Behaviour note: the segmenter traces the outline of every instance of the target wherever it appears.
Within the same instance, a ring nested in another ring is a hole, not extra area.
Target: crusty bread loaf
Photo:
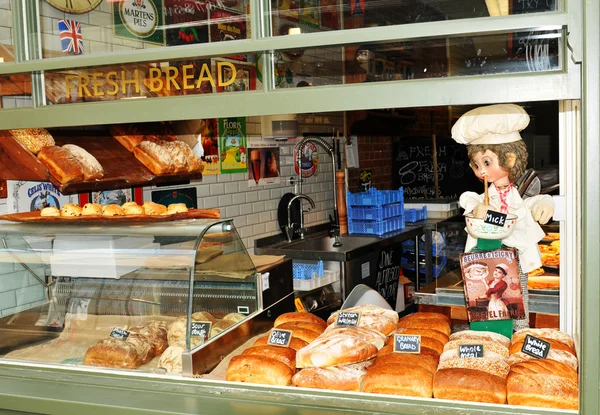
[[[223,320],[230,320],[236,322],[236,323],[241,321],[247,318],[247,316],[243,314],[237,313],[229,313],[223,317]]]
[[[132,125],[112,125],[109,130],[112,136],[120,142],[128,151],[132,152],[134,147],[135,147],[145,140],[143,135],[136,126]]]
[[[155,357],[156,353],[156,349],[152,341],[148,337],[143,334],[137,333],[130,333],[126,341],[131,344],[136,348],[141,364],[146,364]]]
[[[449,341],[449,337],[445,334],[439,331],[430,329],[408,328],[399,328],[390,334],[391,337],[395,334],[410,335],[419,335],[423,337],[427,337],[432,338],[437,340],[443,344],[447,343]]]
[[[511,368],[507,384],[507,396],[509,405],[519,405],[567,409],[578,409],[578,383],[577,372],[565,365],[548,359],[535,359],[529,361],[516,364]]]
[[[102,215],[102,205],[98,203],[87,203],[83,206],[82,211],[82,216],[93,216]]]
[[[153,345],[154,349],[155,355],[159,356],[165,351],[168,346],[167,335],[167,329],[163,327],[154,326],[150,325],[142,325],[144,326],[135,327],[129,330],[133,333],[136,333],[145,336],[148,340]]]
[[[168,331],[167,338],[169,346],[173,345],[179,342],[186,340],[187,322],[187,317],[179,317],[171,324]]]
[[[378,350],[384,346],[386,340],[386,336],[379,331],[366,327],[337,327],[334,325],[329,325],[320,337],[331,336],[341,334],[353,336],[370,343],[377,347]]]
[[[170,155],[166,150],[159,145],[149,141],[142,141],[139,145],[133,148],[133,153],[137,159],[153,173],[156,175],[160,175],[174,173],[175,165]]]
[[[161,148],[167,152],[171,158],[173,165],[173,172],[176,173],[188,172],[189,170],[188,154],[184,151],[180,145],[181,144],[186,144],[181,142],[176,142],[162,141],[160,144]]]
[[[214,337],[221,333],[221,332],[225,331],[230,327],[236,324],[235,322],[236,321],[223,319],[216,322],[211,326],[210,337]]]
[[[513,334],[512,343],[516,343],[524,340],[527,334],[536,337],[544,339],[550,339],[558,341],[563,343],[570,347],[573,352],[575,352],[575,344],[573,338],[566,333],[560,331],[555,329],[543,328],[538,329],[530,328],[520,330]]]
[[[453,358],[451,359],[440,360],[438,370],[450,368],[460,368],[478,370],[506,379],[510,371],[510,367],[504,359],[486,358]]]
[[[494,375],[478,370],[459,368],[447,368],[445,369],[440,369],[433,375],[433,396],[439,399],[458,400],[502,404],[506,403],[506,380],[499,376]]]
[[[364,379],[363,388],[364,392],[383,394],[387,394],[422,397],[428,398],[432,397],[432,386],[433,374],[428,370],[419,366],[392,363],[384,365],[375,365],[368,368],[367,373]]]
[[[292,379],[293,386],[322,389],[349,391],[360,391],[362,382],[366,373],[366,367],[362,364],[356,364],[356,365],[336,366],[321,368],[317,367],[305,368],[296,373]]]
[[[25,129],[9,130],[9,132],[17,141],[34,154],[38,154],[44,147],[53,146],[55,145],[55,141],[48,131],[42,128],[27,128]]]
[[[502,356],[505,359],[509,357],[509,349],[501,344],[494,342],[482,340],[461,339],[459,340],[453,340],[448,342],[444,347],[444,352],[450,350],[454,349],[458,350],[460,345],[479,344],[484,346],[484,358],[487,352],[492,352]]]
[[[398,321],[398,314],[396,311],[379,307],[375,305],[367,304],[353,307],[337,311],[331,314],[327,321],[327,325],[332,324],[337,320],[337,316],[340,311],[347,312],[361,312],[361,318],[367,315],[385,316],[386,317],[393,320],[396,324]]]
[[[142,364],[142,359],[138,352],[136,345],[130,342],[110,337],[99,341],[87,349],[84,358],[85,365],[115,368],[134,369],[138,367]]]
[[[214,317],[211,313],[207,312],[196,312],[191,315],[193,321],[201,322],[202,321],[210,322],[214,323],[217,322],[217,318]]]
[[[451,326],[451,319],[447,316],[441,313],[429,312],[415,312],[417,313],[408,314],[401,319],[405,321],[418,320],[439,320],[444,321]]]
[[[202,172],[204,168],[204,165],[202,161],[193,151],[187,143],[180,141],[173,141],[173,145],[179,147],[179,150],[185,154],[187,160],[188,168],[188,172]]]
[[[444,351],[440,356],[440,362],[445,361],[451,359],[455,359],[460,358],[460,356],[458,348],[454,348]],[[505,356],[486,349],[484,353],[485,353],[485,358],[502,360],[506,361],[507,360]]]
[[[565,344],[557,340],[554,340],[550,338],[539,337],[543,340],[551,344],[551,350],[556,350],[554,351],[561,350],[570,353],[575,356],[576,356],[575,352],[572,348]],[[524,337],[523,339],[512,343],[510,347],[510,354],[514,354],[521,351],[524,344]]]
[[[314,332],[319,335],[325,331],[320,325],[313,323],[298,321],[293,322],[287,322],[279,325],[276,329],[284,329],[288,330],[301,329],[305,329]]]
[[[286,386],[290,385],[292,377],[294,372],[285,364],[275,359],[269,357],[257,355],[239,355],[232,358],[226,372],[226,380],[231,381],[264,384]]]
[[[102,211],[102,216],[124,216],[125,212],[121,206],[114,204],[111,204],[103,206]]]
[[[309,344],[306,341],[293,336],[292,337],[289,346],[291,348],[297,351],[307,346]],[[268,345],[267,344],[269,337],[268,335],[266,336],[261,337],[255,341],[254,346]]]
[[[74,217],[81,216],[82,214],[82,209],[79,205],[68,203],[64,205],[63,205],[60,210],[60,216],[69,217]]]
[[[169,346],[161,355],[157,366],[166,369],[170,373],[182,373],[182,355],[186,349],[185,342],[182,341]]]
[[[295,374],[296,368],[296,360],[295,362],[296,355],[296,351],[289,347],[284,347],[272,345],[265,345],[261,346],[257,346],[251,347],[245,350],[241,355],[256,355],[269,357],[277,360],[287,365]]]
[[[147,201],[142,206],[146,215],[163,215],[167,213],[167,209],[164,205],[155,203],[156,202]]]
[[[429,355],[434,357],[439,360],[440,355],[437,351],[426,347],[422,345],[420,349],[420,354],[425,355]],[[395,353],[394,350],[394,345],[395,344],[391,343],[386,345],[380,350],[379,351],[378,356],[383,356],[388,354]]]
[[[383,355],[379,355],[374,359],[373,365],[401,364],[406,365],[419,366],[427,370],[433,374],[437,370],[438,364],[438,359],[436,355],[432,354],[422,354],[400,353],[390,353]]]
[[[292,331],[292,336],[303,340],[309,343],[313,342],[320,334],[314,331],[298,327],[295,328],[291,327],[284,330]],[[276,329],[284,329],[280,326],[273,328]],[[270,331],[269,334],[270,336]]]
[[[564,364],[570,367],[574,370],[578,371],[578,360],[571,352],[563,350],[556,350],[551,348],[547,356],[547,359],[554,360]],[[522,352],[518,352],[511,355],[510,356],[507,361],[511,367],[515,364],[530,360],[537,359],[536,357],[533,357]]]
[[[80,162],[84,176],[84,180],[94,180],[102,178],[104,175],[104,170],[103,168],[96,158],[84,149],[76,145],[70,144],[66,144],[61,147],[66,150],[76,159]]]
[[[53,206],[51,207],[46,207],[41,210],[40,215],[40,216],[45,217],[55,217],[60,216],[60,210],[57,208]]]
[[[439,354],[443,352],[444,347],[444,343],[441,342],[436,339],[431,337],[421,336],[421,347],[423,347],[434,350]],[[386,345],[391,345],[393,348],[395,336],[393,334],[386,340]],[[406,335],[403,333],[399,333],[397,334]]]
[[[452,334],[449,339],[450,341],[459,340],[464,340],[475,341],[481,340],[495,342],[500,344],[506,347],[510,347],[511,340],[505,336],[494,332],[469,330],[464,330]]]
[[[356,363],[368,360],[376,356],[378,349],[372,344],[351,336],[345,335],[335,335],[321,338],[320,338],[298,351],[296,357],[296,367],[300,368],[309,367],[325,367]]]
[[[62,184],[73,182],[78,182],[83,181],[84,175],[81,164],[69,151],[57,146],[49,146],[41,149],[37,156],[40,161],[45,165],[51,175],[57,179]]]
[[[305,312],[289,312],[280,315],[276,319],[274,323],[274,327],[277,327],[282,324],[288,322],[307,322],[319,325],[324,329],[325,329],[327,325],[324,320],[313,314]]]
[[[398,322],[397,327],[398,328],[425,329],[436,330],[444,334],[449,337],[451,333],[451,326],[445,321],[441,319],[409,319],[403,318]]]

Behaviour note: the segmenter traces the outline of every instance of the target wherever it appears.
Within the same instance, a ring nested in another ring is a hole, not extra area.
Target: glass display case
[[[263,307],[259,276],[252,261],[231,221],[206,219],[141,221],[100,219],[84,222],[49,217],[47,221],[23,222],[0,221],[0,271],[3,291],[0,295],[0,353],[4,359],[76,366],[88,365],[154,371],[160,366],[175,373],[181,372],[180,366],[174,368],[162,362],[166,347],[177,344],[179,353],[191,353],[214,338],[238,326]],[[91,351],[101,345],[119,348],[125,343],[135,343],[142,334],[154,345],[153,351],[138,360],[124,362],[114,357],[104,357],[94,360]]]

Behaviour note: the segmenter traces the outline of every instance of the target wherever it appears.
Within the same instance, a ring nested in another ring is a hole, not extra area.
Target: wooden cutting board
[[[126,222],[159,222],[192,219],[220,219],[220,209],[191,209],[187,212],[168,215],[147,216],[143,215],[115,216],[110,217],[104,216],[89,216],[67,217],[44,217],[40,216],[40,211],[28,212],[0,215],[0,220],[5,220],[15,222],[54,223],[67,222],[86,222],[103,223]]]

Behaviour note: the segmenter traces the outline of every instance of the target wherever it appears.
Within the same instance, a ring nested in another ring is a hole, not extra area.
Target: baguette
[[[57,146],[48,146],[41,149],[38,154],[38,158],[47,168],[50,174],[58,180],[62,184],[66,184],[72,182],[78,182],[83,181],[84,175],[81,164],[69,151]]]

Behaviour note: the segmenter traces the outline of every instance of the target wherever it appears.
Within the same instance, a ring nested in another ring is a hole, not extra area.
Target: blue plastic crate
[[[403,207],[402,203],[395,203],[381,206],[348,206],[348,218],[356,220],[380,220],[403,215]]]
[[[293,261],[293,279],[308,280],[320,277],[324,275],[324,265],[322,260],[315,263],[309,263],[299,262]]]
[[[347,206],[380,206],[397,203],[403,203],[404,199],[403,192],[403,188],[396,190],[385,190],[381,191],[374,188],[369,189],[369,191],[355,194],[347,192]]]
[[[380,236],[387,233],[402,229],[404,228],[404,220],[402,216],[397,216],[379,221],[375,221],[353,220],[349,218],[348,223],[350,234],[363,234],[376,235]]]
[[[424,205],[422,209],[405,209],[404,213],[406,222],[414,222],[422,220],[427,219],[427,207],[425,206]]]

